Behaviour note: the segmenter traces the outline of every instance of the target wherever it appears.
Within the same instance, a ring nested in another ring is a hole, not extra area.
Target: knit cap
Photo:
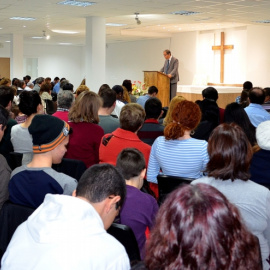
[[[56,117],[49,115],[35,115],[33,119],[31,124],[28,129],[30,134],[32,135],[33,141],[33,153],[37,154],[38,153],[44,153],[52,150],[58,146],[69,134],[70,130],[70,126],[64,121]]]
[[[270,121],[268,120],[269,121],[265,121],[259,124],[256,130],[256,136],[257,142],[260,148],[266,150],[270,150]]]

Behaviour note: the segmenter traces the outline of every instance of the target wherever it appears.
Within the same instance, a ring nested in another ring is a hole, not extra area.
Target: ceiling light
[[[5,41],[6,43],[10,43],[12,41],[7,40],[9,41]]]
[[[15,20],[19,20],[32,21],[36,20],[36,18],[28,17],[12,17],[9,19]]]
[[[43,37],[39,36],[33,36],[32,39],[43,39]]]
[[[127,24],[113,23],[106,23],[106,26],[119,27],[127,25]]]
[[[64,0],[66,1],[59,2],[56,4],[64,5],[68,5],[81,7],[85,7],[90,6],[96,4],[96,2],[81,1],[69,0]]]
[[[51,30],[52,32],[66,34],[75,34],[80,33],[75,31],[61,30]]]
[[[57,43],[60,45],[72,45],[72,43]]]
[[[140,14],[136,12],[135,14],[134,12],[135,16],[136,14],[135,19],[137,23],[137,25],[140,25],[141,24],[141,20],[140,22],[138,15]]]
[[[172,12],[169,14],[180,15],[187,16],[199,14],[201,12],[187,11],[183,11],[185,10],[181,11],[178,11]]]

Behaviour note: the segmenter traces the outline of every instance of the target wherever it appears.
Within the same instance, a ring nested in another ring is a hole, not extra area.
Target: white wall
[[[143,70],[159,70],[164,63],[163,50],[168,48],[179,61],[180,84],[185,85],[192,84],[194,77],[199,74],[203,74],[208,77],[208,81],[219,83],[219,62],[220,56],[219,52],[214,53],[211,46],[220,44],[220,30],[213,31],[197,32],[188,32],[176,34],[171,38],[147,40],[112,44],[108,44],[106,50],[106,74],[104,83],[108,83],[111,87],[116,84],[121,84],[124,79],[130,79],[133,81],[143,81]],[[243,28],[227,29],[222,30],[225,32],[225,44],[234,44],[234,49],[225,53],[225,83],[242,83],[246,80],[252,81],[254,85],[265,87],[270,85],[269,77],[270,71],[270,53],[269,46],[270,42],[269,27],[263,26],[248,26]],[[77,87],[85,76],[85,48],[80,46],[56,46],[34,45],[24,44],[24,58],[38,58],[38,76],[65,77]],[[3,43],[4,47],[0,49],[0,57],[10,57],[10,43]],[[87,85],[91,87],[91,82],[86,82]]]
[[[150,40],[130,42],[123,43],[109,44],[107,45],[106,54],[106,81],[111,87],[116,84],[122,84],[123,80],[128,79],[135,81],[143,81],[144,76],[143,71],[156,71],[161,69],[164,63],[163,50],[169,48],[170,43],[170,39],[159,39],[155,40]]]
[[[8,43],[4,42],[3,44],[2,42],[3,48],[1,45],[0,50],[0,57],[6,58],[4,57],[10,57],[10,51],[11,53],[10,47],[10,43]]]
[[[191,84],[196,66],[196,32],[189,32],[175,35],[171,38],[139,41],[113,44],[108,44],[106,52],[107,57],[106,66],[106,77],[107,83],[111,86],[117,84],[121,84],[124,79],[131,79],[133,82],[138,80],[143,81],[143,71],[149,71],[160,70],[164,63],[163,51],[166,49],[170,49],[172,53],[179,61],[180,84]]]
[[[246,56],[247,60],[247,80],[250,80],[254,86],[269,87],[270,85],[270,54],[269,45],[270,43],[269,26],[257,26],[251,25],[247,27],[247,52]]]
[[[24,58],[38,58],[38,76],[47,77],[51,77],[52,79],[56,76],[60,77],[64,77],[70,81],[74,86],[75,90],[80,84],[80,83],[84,77],[84,67],[81,63],[82,54],[83,50],[81,46],[62,46],[40,45],[34,45],[24,44]]]

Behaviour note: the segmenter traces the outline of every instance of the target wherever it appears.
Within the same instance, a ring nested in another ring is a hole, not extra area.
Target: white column
[[[21,34],[13,34],[11,43],[10,58],[10,75],[11,79],[15,78],[22,79],[24,75],[23,72],[23,35]]]
[[[105,83],[105,74],[106,52],[106,31],[105,18],[99,17],[86,17],[86,34],[85,57],[86,84],[90,89],[91,91],[98,92],[100,86]]]

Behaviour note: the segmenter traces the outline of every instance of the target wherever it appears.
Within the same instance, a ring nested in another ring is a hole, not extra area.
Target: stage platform
[[[219,94],[219,98],[217,102],[219,106],[219,107],[223,108],[227,107],[225,106],[230,103],[235,101],[236,97],[240,95],[242,91],[242,87],[224,86],[211,86],[215,88],[216,88]],[[178,85],[177,88],[177,95],[181,95],[185,97],[188,100],[194,101],[198,100],[202,100],[202,90],[210,86],[205,85],[207,86],[197,85]]]

